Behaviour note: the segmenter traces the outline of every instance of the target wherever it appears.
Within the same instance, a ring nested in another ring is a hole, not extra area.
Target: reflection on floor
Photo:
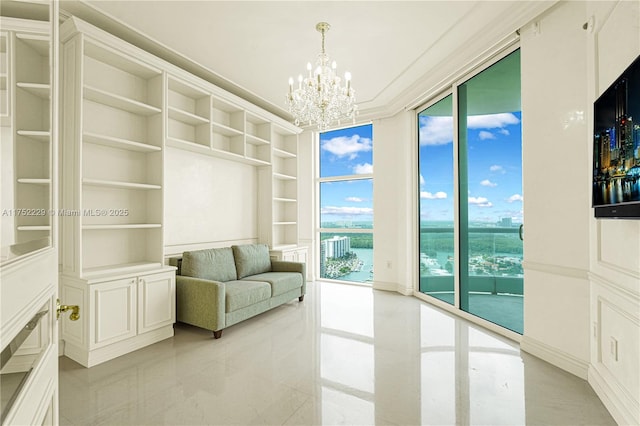
[[[177,323],[175,337],[89,369],[84,368],[65,357],[60,358],[60,419],[62,425],[111,424],[300,424],[497,425],[573,425],[582,424],[615,425],[614,421],[586,382],[520,351],[516,344],[439,310],[415,298],[358,286],[328,283],[311,283],[304,302],[295,301],[227,329],[221,340],[213,340],[210,332]]]
[[[487,320],[523,335],[524,326],[523,313],[523,296],[519,295],[503,294],[477,293],[469,293],[469,313]],[[454,294],[451,292],[433,292],[428,295],[444,301],[454,306]]]

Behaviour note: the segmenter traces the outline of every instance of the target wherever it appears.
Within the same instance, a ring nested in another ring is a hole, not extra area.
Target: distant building
[[[324,262],[328,258],[338,258],[342,257],[351,251],[350,248],[350,238],[345,236],[334,236],[333,238],[327,239],[321,241],[321,258]]]
[[[501,218],[500,223],[499,221],[499,226],[504,227],[511,227],[513,226],[513,222],[511,217],[507,217],[509,218]]]
[[[326,243],[325,245],[323,240],[320,245],[320,276],[325,278],[326,274],[326,258],[327,260],[326,253]]]

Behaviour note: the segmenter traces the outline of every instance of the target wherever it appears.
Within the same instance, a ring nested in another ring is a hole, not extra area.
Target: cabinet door
[[[139,302],[138,311],[138,332],[139,334],[153,330],[171,324],[175,323],[175,271],[168,272],[138,277],[138,298]]]
[[[298,248],[296,252],[296,261],[299,262],[307,264],[307,249],[305,248]]]
[[[291,261],[296,262],[297,260],[296,252],[294,251],[284,251],[282,254],[282,260],[287,261]]]
[[[137,297],[136,286],[136,278],[123,279],[91,285],[91,301],[92,311],[90,328],[91,342],[91,349],[101,347],[136,335],[136,301]]]

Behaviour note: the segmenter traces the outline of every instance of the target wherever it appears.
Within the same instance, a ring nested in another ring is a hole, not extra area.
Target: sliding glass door
[[[454,305],[455,286],[454,279],[457,274],[454,259],[455,254],[454,219],[454,155],[453,108],[452,95],[448,95],[418,114],[419,128],[419,203],[420,207],[419,246],[420,255],[419,264],[419,281],[420,291]]]
[[[418,113],[420,151],[420,291],[452,304],[467,312],[519,333],[523,333],[523,277],[522,264],[523,254],[522,235],[523,219],[521,111],[520,106],[520,56],[518,49],[469,79],[452,87],[452,94]],[[452,185],[437,191],[425,185],[439,181],[443,186],[448,172]],[[446,215],[451,231],[445,226],[435,227],[430,219]],[[435,247],[451,249],[444,265],[432,258],[444,258]],[[451,104],[454,96],[456,101],[451,107],[450,119],[440,108],[442,102]],[[457,185],[458,202],[447,201],[454,185]],[[428,269],[425,265],[438,265],[442,268]],[[434,144],[435,135],[439,135],[440,145]],[[451,161],[456,167],[445,167]],[[452,124],[448,127],[442,125],[447,121]]]

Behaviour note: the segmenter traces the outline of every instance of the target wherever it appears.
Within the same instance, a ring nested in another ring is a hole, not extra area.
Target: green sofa
[[[306,291],[305,263],[271,260],[268,247],[263,244],[247,244],[221,248],[184,252],[180,262],[176,283],[176,315],[178,321],[211,330],[216,339],[221,337],[223,329],[297,298],[302,302]]]

